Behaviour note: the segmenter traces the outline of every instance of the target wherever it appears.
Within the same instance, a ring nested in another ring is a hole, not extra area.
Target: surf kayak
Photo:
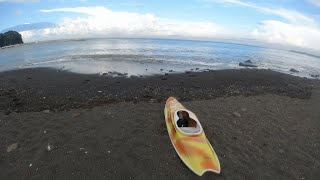
[[[166,124],[169,136],[174,147],[177,153],[186,166],[196,174],[202,176],[206,172],[210,171],[219,174],[220,172],[220,165],[219,160],[215,152],[210,143],[206,137],[201,124],[198,119],[194,113],[187,109],[182,105],[173,97],[169,97],[165,105],[164,111],[165,119]],[[188,122],[187,125],[183,123],[181,124],[182,121]]]

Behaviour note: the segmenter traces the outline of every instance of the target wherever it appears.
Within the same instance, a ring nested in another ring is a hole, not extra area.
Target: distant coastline
[[[85,41],[85,39],[61,39],[59,40],[53,40],[39,41],[24,43],[22,44],[18,44],[6,46],[1,47],[1,49],[4,49],[16,47],[26,45],[36,44],[40,43],[55,42],[63,42],[78,41]]]
[[[173,38],[167,37],[168,38],[154,37],[87,37],[83,38],[78,38],[64,39],[44,40],[35,41],[24,43],[25,45],[39,43],[56,42],[63,42],[78,41],[82,41],[98,39],[139,39],[143,40],[147,39],[154,40],[164,40],[181,41],[200,42],[209,42],[213,43],[230,44],[246,46],[252,47],[267,48],[273,48],[273,46],[264,46],[260,44],[253,44],[245,42],[240,41],[236,39],[235,40],[227,39],[199,39],[172,37]],[[6,47],[4,48],[9,48],[13,46],[8,46],[10,47]]]
[[[294,53],[301,54],[313,57],[318,58],[320,58],[320,56],[312,54],[306,52],[293,50],[289,50],[289,51]]]

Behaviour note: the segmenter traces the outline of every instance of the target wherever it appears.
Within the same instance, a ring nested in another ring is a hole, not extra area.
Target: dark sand
[[[180,160],[171,144],[165,125],[163,111],[165,100],[171,95],[176,96],[188,108],[194,112],[202,123],[207,137],[218,154],[222,169],[221,175],[206,173],[203,178],[210,179],[318,179],[320,175],[320,87],[319,81],[296,77],[267,70],[230,70],[177,74],[140,78],[115,78],[93,75],[83,75],[46,69],[27,69],[0,73],[0,179],[148,179],[193,179],[198,178]],[[18,149],[7,153],[7,146],[18,142]],[[48,152],[45,148],[49,142],[54,149]],[[235,117],[234,112],[240,113],[241,117]]]

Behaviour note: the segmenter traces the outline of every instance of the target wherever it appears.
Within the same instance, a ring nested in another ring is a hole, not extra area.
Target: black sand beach
[[[39,68],[0,72],[0,179],[147,179],[198,179],[180,160],[170,142],[165,125],[163,113],[164,103],[169,96],[174,96],[197,115],[203,126],[208,139],[217,153],[220,160],[222,171],[220,175],[210,173],[204,174],[204,179],[318,179],[320,175],[320,136],[320,81],[297,77],[268,70],[228,70],[201,72],[187,72],[183,74],[170,74],[158,76],[125,78],[94,75],[83,75],[49,69]],[[17,147],[8,152],[8,146],[17,142]],[[50,150],[46,147],[50,144]]]

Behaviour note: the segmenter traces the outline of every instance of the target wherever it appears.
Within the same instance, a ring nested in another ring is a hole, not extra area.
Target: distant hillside
[[[17,33],[19,32],[13,31],[9,31],[4,33],[2,33],[4,34],[0,33],[0,47],[8,46],[18,44],[22,44],[23,42],[21,34]]]
[[[8,28],[2,30],[1,33],[3,33],[9,31],[15,31],[19,32],[33,30],[43,29],[47,28],[51,28],[56,26],[56,24],[52,23],[44,22],[40,22],[42,23],[29,23],[23,24]]]

